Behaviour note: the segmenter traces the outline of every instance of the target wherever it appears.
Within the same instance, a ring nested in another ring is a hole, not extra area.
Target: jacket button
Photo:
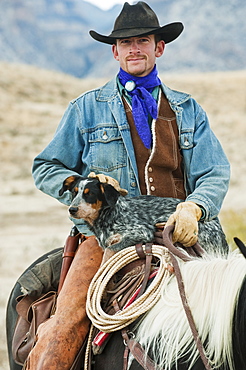
[[[155,187],[153,186],[150,187],[151,191],[155,191]]]
[[[153,183],[152,182],[154,181],[152,177],[150,177],[149,180],[149,182]]]
[[[153,172],[153,168],[151,167],[149,167],[148,170],[149,172]]]

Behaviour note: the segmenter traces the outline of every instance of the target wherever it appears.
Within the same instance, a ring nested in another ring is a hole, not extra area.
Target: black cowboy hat
[[[160,25],[157,17],[154,11],[144,2],[140,1],[136,4],[132,5],[126,2],[123,7],[121,12],[116,19],[113,30],[109,36],[102,35],[92,30],[88,33],[96,40],[100,42],[106,43],[111,45],[116,43],[116,39],[126,38],[151,34],[159,34],[164,42],[168,43],[176,39],[180,35],[183,30],[184,26],[181,22],[177,22],[168,24],[162,27]]]

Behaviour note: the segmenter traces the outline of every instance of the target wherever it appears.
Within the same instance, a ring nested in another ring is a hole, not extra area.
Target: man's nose
[[[140,51],[138,43],[135,41],[134,40],[131,44],[130,48],[130,52],[139,52]]]

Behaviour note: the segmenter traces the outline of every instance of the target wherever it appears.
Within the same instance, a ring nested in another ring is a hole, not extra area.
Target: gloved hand
[[[129,192],[125,189],[122,189],[120,186],[118,181],[113,178],[109,176],[107,176],[103,174],[95,174],[95,172],[92,172],[87,176],[91,178],[96,178],[102,183],[107,183],[113,186],[122,196],[126,196],[128,193]]]
[[[186,201],[178,204],[175,211],[169,218],[166,224],[166,226],[174,224],[175,226],[173,234],[173,243],[180,242],[183,246],[187,247],[191,247],[197,242],[198,236],[198,222],[202,216],[202,212],[200,207],[195,203],[190,201]]]

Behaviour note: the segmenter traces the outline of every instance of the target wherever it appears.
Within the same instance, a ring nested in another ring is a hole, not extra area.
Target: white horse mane
[[[239,252],[235,251],[230,253],[228,257],[209,256],[188,262],[180,261],[180,267],[185,287],[186,294],[200,338],[205,345],[206,355],[209,359],[213,369],[219,367],[224,361],[228,361],[230,370],[234,370],[232,350],[232,323],[240,289],[246,273],[246,260]],[[147,351],[151,349],[151,356],[161,369],[168,370],[177,363],[177,359],[186,354],[190,353],[190,369],[199,356],[181,301],[177,285],[176,277],[172,275],[163,286],[162,296],[155,306],[147,313],[136,327],[136,338]]]

